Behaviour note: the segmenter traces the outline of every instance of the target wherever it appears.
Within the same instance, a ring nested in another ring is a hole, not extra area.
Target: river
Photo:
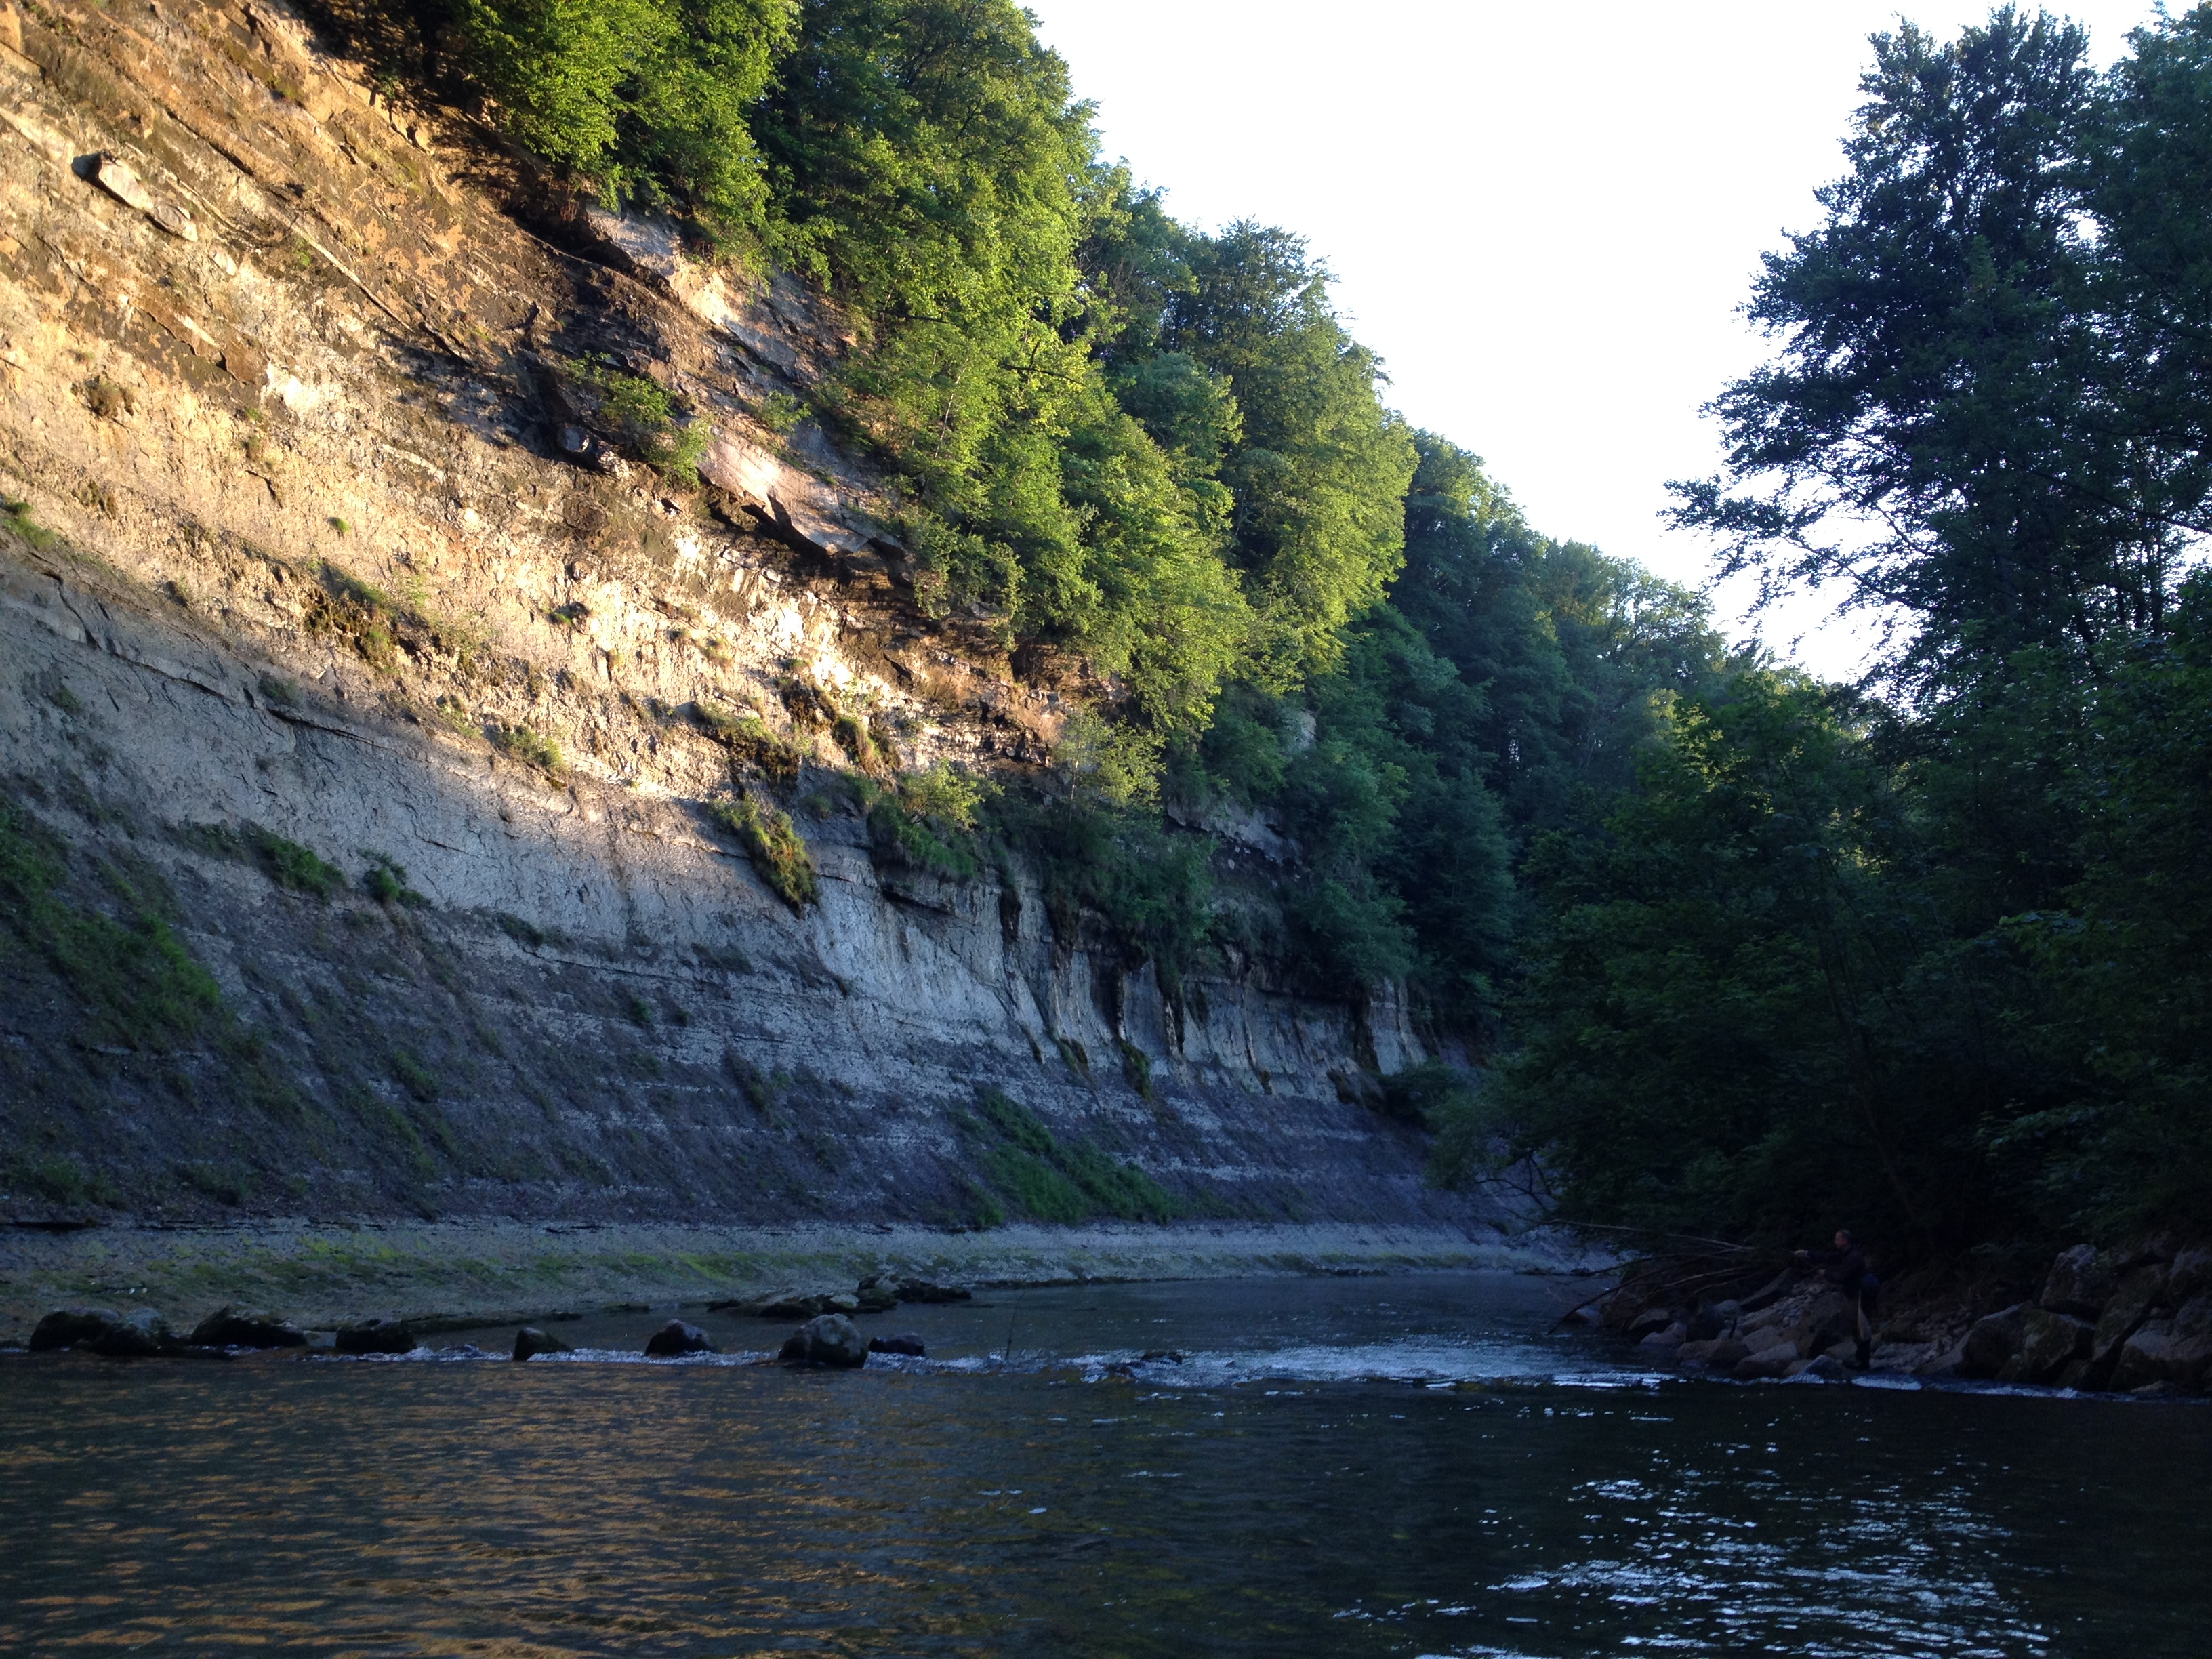
[[[1489,1656],[1674,1655],[2199,1656],[2212,1650],[2212,1411],[2199,1406],[1888,1386],[1744,1385],[1647,1377],[1603,1338],[1547,1334],[1565,1292],[1558,1281],[1488,1273],[1079,1287],[988,1292],[972,1305],[901,1310],[869,1325],[923,1334],[933,1358],[846,1373],[793,1372],[723,1358],[649,1364],[632,1358],[665,1312],[605,1315],[550,1328],[587,1351],[523,1365],[471,1355],[512,1342],[513,1328],[454,1334],[408,1359],[106,1363],[72,1355],[0,1358],[0,1650],[300,1649],[342,1655],[588,1655]],[[763,1322],[693,1314],[726,1347],[762,1349],[782,1333]]]

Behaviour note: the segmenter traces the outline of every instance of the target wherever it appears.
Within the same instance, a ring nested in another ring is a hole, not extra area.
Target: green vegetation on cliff
[[[1844,178],[1822,193],[1823,221],[1771,258],[1751,306],[1778,355],[1716,400],[1730,450],[1724,477],[1681,487],[1679,514],[1776,592],[1822,581],[1899,621],[1899,647],[1866,687],[1826,687],[1723,647],[1697,596],[1529,526],[1474,457],[1389,410],[1379,368],[1333,311],[1327,270],[1292,233],[1250,222],[1201,233],[1099,155],[1062,66],[1009,0],[439,0],[362,29],[603,198],[675,213],[734,258],[781,264],[837,298],[860,345],[812,397],[815,415],[895,477],[926,610],[1080,669],[1093,706],[1071,723],[1055,786],[944,812],[872,784],[879,854],[950,874],[980,866],[994,834],[1026,847],[1069,926],[1087,913],[1175,988],[1206,960],[1259,956],[1339,996],[1401,981],[1426,1031],[1496,1066],[1487,1086],[1431,1090],[1448,1180],[1515,1166],[1577,1220],[1751,1237],[1796,1234],[1825,1214],[1919,1244],[2202,1214],[2212,1205],[2206,738],[2212,735],[2212,589],[2186,574],[2212,512],[2201,343],[2212,313],[2212,7],[2152,26],[2101,76],[2071,25],[2007,8],[1949,43],[1907,27],[1879,39]]]

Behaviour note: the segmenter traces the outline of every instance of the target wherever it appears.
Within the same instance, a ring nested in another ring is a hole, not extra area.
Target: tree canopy
[[[2075,26],[2007,6],[1948,42],[1909,27],[1877,37],[1843,178],[1820,192],[1820,222],[1768,259],[1748,308],[1776,340],[1773,361],[1728,386],[1712,405],[1729,446],[1722,477],[1680,487],[1680,520],[1716,533],[1728,568],[1761,570],[1773,589],[1832,582],[1895,620],[1894,647],[1872,679],[1887,702],[1758,670],[1676,695],[1633,790],[1603,821],[1554,835],[1533,862],[1545,913],[1516,1002],[1517,1047],[1476,1117],[1505,1149],[1538,1159],[1566,1212],[1589,1219],[1779,1237],[1821,1209],[1921,1249],[2212,1214],[2212,1120],[2200,964],[2212,927],[2200,842],[2212,811],[2205,744],[2207,464],[2205,167],[2212,155],[2212,7],[2137,31],[2129,57],[2099,75]]]

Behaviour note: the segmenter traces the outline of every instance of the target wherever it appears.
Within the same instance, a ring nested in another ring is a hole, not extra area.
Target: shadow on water
[[[313,1647],[353,1654],[1568,1655],[1622,1653],[2071,1656],[2200,1654],[2212,1604],[2203,1501],[2212,1468],[2212,1410],[1844,1388],[1643,1382],[1592,1341],[1545,1337],[1553,1287],[1493,1275],[1098,1288],[994,1294],[991,1309],[901,1310],[886,1322],[921,1328],[951,1364],[828,1375],[738,1364],[332,1363],[110,1364],[70,1357],[0,1363],[0,1650],[34,1653],[87,1645]],[[641,1314],[563,1328],[631,1352],[656,1318]],[[717,1340],[768,1346],[781,1328],[725,1320]],[[1113,1363],[1170,1346],[1187,1356],[1115,1376]],[[1029,1352],[997,1365],[1009,1322]]]

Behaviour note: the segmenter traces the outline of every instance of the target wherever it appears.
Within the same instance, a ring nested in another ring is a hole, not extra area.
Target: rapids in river
[[[1548,1331],[1574,1287],[1558,1279],[1474,1273],[1079,1286],[982,1293],[974,1304],[902,1309],[865,1327],[921,1334],[932,1358],[830,1373],[752,1364],[785,1326],[690,1312],[728,1352],[647,1363],[637,1353],[667,1311],[604,1315],[548,1327],[580,1351],[513,1364],[513,1328],[439,1336],[412,1357],[112,1363],[72,1355],[0,1358],[0,1651],[301,1650],[346,1655],[595,1655],[1480,1656],[1511,1659],[1590,1655],[2197,1656],[2212,1650],[2212,1411],[2198,1406],[1917,1387],[1905,1379],[1749,1385],[1651,1376],[1607,1338]]]

